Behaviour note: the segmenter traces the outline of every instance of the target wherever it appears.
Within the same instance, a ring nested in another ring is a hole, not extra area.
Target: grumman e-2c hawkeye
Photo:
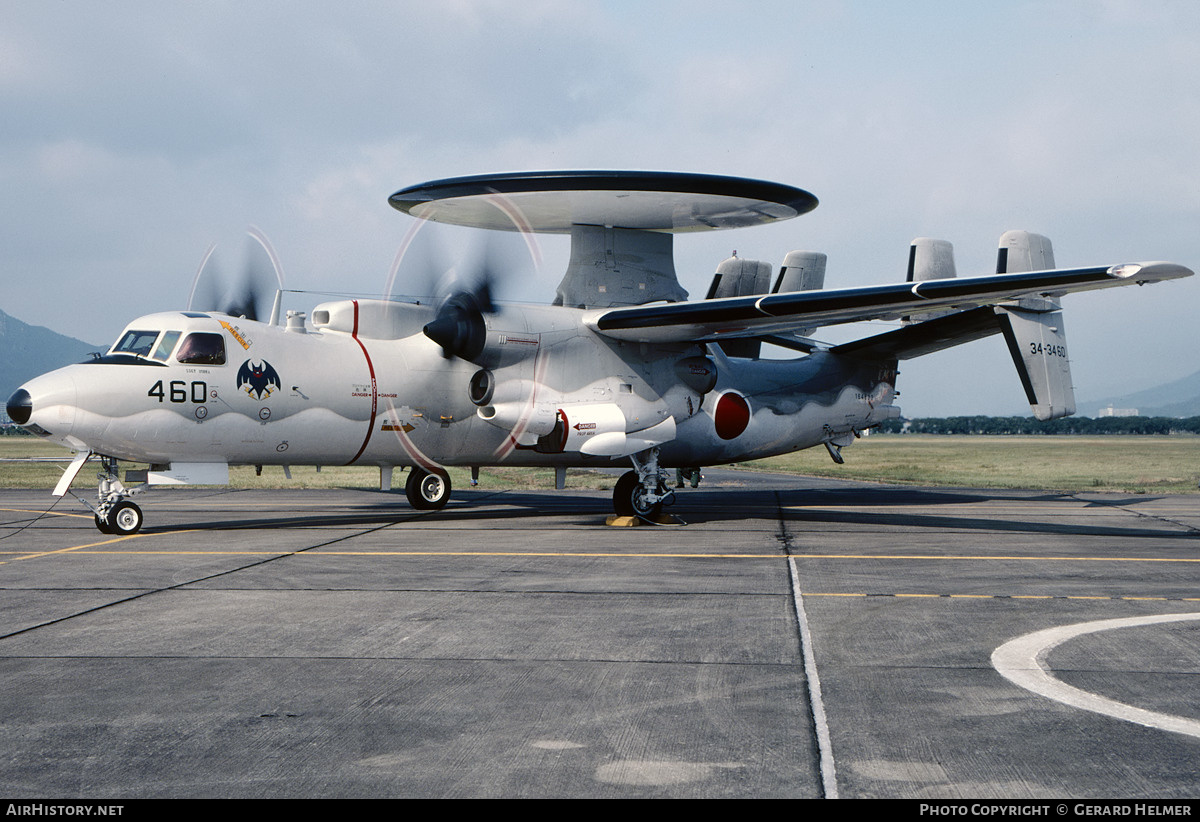
[[[1036,417],[1046,419],[1074,413],[1074,402],[1059,297],[1069,292],[1191,276],[1183,266],[1158,262],[1055,269],[1049,240],[1023,231],[1003,235],[995,274],[956,279],[951,244],[926,238],[913,241],[905,283],[823,291],[825,254],[799,251],[787,254],[780,269],[736,257],[722,262],[704,300],[690,300],[675,276],[673,234],[765,224],[805,214],[818,204],[809,192],[776,183],[698,174],[607,171],[568,171],[455,178],[416,185],[391,195],[390,204],[413,217],[485,229],[570,234],[572,254],[552,305],[493,304],[486,283],[429,305],[416,301],[351,299],[317,305],[308,318],[293,312],[280,324],[278,301],[269,323],[211,311],[164,312],[135,319],[105,355],[34,378],[7,400],[8,415],[31,432],[77,452],[54,493],[61,496],[90,456],[103,464],[94,514],[101,531],[131,535],[144,520],[129,496],[157,483],[227,483],[229,464],[379,465],[385,489],[395,467],[408,468],[407,497],[416,509],[440,509],[451,495],[445,466],[552,466],[561,488],[566,468],[633,465],[615,484],[616,513],[653,519],[675,491],[667,469],[697,470],[824,445],[834,460],[862,431],[900,414],[894,403],[897,362],[998,333],[1005,338]],[[874,319],[902,321],[896,328],[849,343],[827,346],[809,336],[819,327]],[[119,459],[151,464],[135,477],[118,478]],[[764,343],[791,350],[791,359],[759,358]]]

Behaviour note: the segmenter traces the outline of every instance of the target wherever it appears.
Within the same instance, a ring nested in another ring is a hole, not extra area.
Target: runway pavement
[[[400,495],[358,490],[163,489],[142,497],[146,529],[127,539],[99,534],[88,512],[68,497],[42,517],[52,500],[46,491],[0,491],[0,792],[8,796],[106,799],[148,797],[652,797],[1167,798],[1200,796],[1200,498],[910,488],[711,470],[700,490],[684,489],[674,509],[686,527],[609,528],[607,492],[460,490],[442,512],[415,513]]]

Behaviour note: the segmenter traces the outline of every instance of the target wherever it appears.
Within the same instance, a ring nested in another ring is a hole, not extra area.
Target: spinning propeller
[[[482,353],[486,343],[487,326],[483,315],[495,313],[495,306],[491,298],[491,287],[487,279],[480,281],[475,288],[469,291],[456,291],[443,300],[434,320],[424,326],[423,333],[442,347],[444,357],[448,359],[456,356],[472,362]]]
[[[487,324],[485,316],[497,313],[498,308],[493,299],[496,284],[509,276],[511,259],[503,261],[493,239],[489,238],[478,249],[470,260],[459,265],[447,266],[434,260],[428,248],[415,249],[424,259],[421,265],[429,282],[429,291],[439,295],[437,312],[433,320],[423,327],[424,334],[439,345],[446,360],[455,357],[474,362],[483,352],[487,339]],[[462,272],[464,268],[473,272],[465,277]]]
[[[273,248],[259,229],[252,227],[246,233],[266,252],[271,268],[264,266],[260,255],[252,254],[253,246],[247,251],[245,263],[235,282],[224,287],[212,261],[215,244],[208,248],[195,275],[188,304],[188,310],[209,310],[251,320],[265,319],[270,317],[277,292],[283,289],[282,270]]]

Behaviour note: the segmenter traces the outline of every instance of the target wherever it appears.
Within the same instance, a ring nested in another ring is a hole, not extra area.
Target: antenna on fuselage
[[[283,289],[277,289],[275,296],[269,321],[269,325],[278,325],[280,320],[282,299]]]

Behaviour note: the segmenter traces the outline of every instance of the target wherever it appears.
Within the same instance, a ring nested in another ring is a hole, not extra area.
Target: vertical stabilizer
[[[952,244],[948,241],[928,238],[916,238],[911,243],[907,274],[907,282],[919,282],[927,280],[945,279],[957,277]]]
[[[785,257],[774,287],[772,293],[818,290],[823,288],[827,263],[827,255],[823,253],[797,250],[789,252]],[[797,328],[793,332],[799,336],[806,336],[812,332],[813,328]]]
[[[954,259],[953,245],[948,241],[929,238],[916,238],[911,242],[907,269],[906,282],[917,283],[929,280],[942,280],[956,277],[956,267]],[[923,321],[952,313],[955,309],[946,311],[926,313],[916,321]],[[903,317],[902,321],[906,323],[913,322],[913,318]]]
[[[736,254],[719,264],[706,298],[711,299],[765,295],[770,291],[772,267],[766,262],[738,258]],[[753,339],[731,339],[721,342],[722,349],[729,357],[758,358],[761,352],[761,341]]]
[[[1072,415],[1075,411],[1075,400],[1066,345],[1062,311],[1039,311],[1007,306],[996,309],[1003,333],[1035,417],[1042,421]]]
[[[714,299],[760,295],[767,294],[770,287],[771,267],[768,263],[731,256],[719,264],[712,283],[706,296],[707,299]]]
[[[996,272],[1000,274],[1050,270],[1055,268],[1054,256],[1051,242],[1047,237],[1029,232],[1016,230],[1007,232],[1000,238]]]
[[[828,255],[819,252],[791,251],[785,257],[780,272],[773,289],[773,293],[814,290],[823,288]]]

